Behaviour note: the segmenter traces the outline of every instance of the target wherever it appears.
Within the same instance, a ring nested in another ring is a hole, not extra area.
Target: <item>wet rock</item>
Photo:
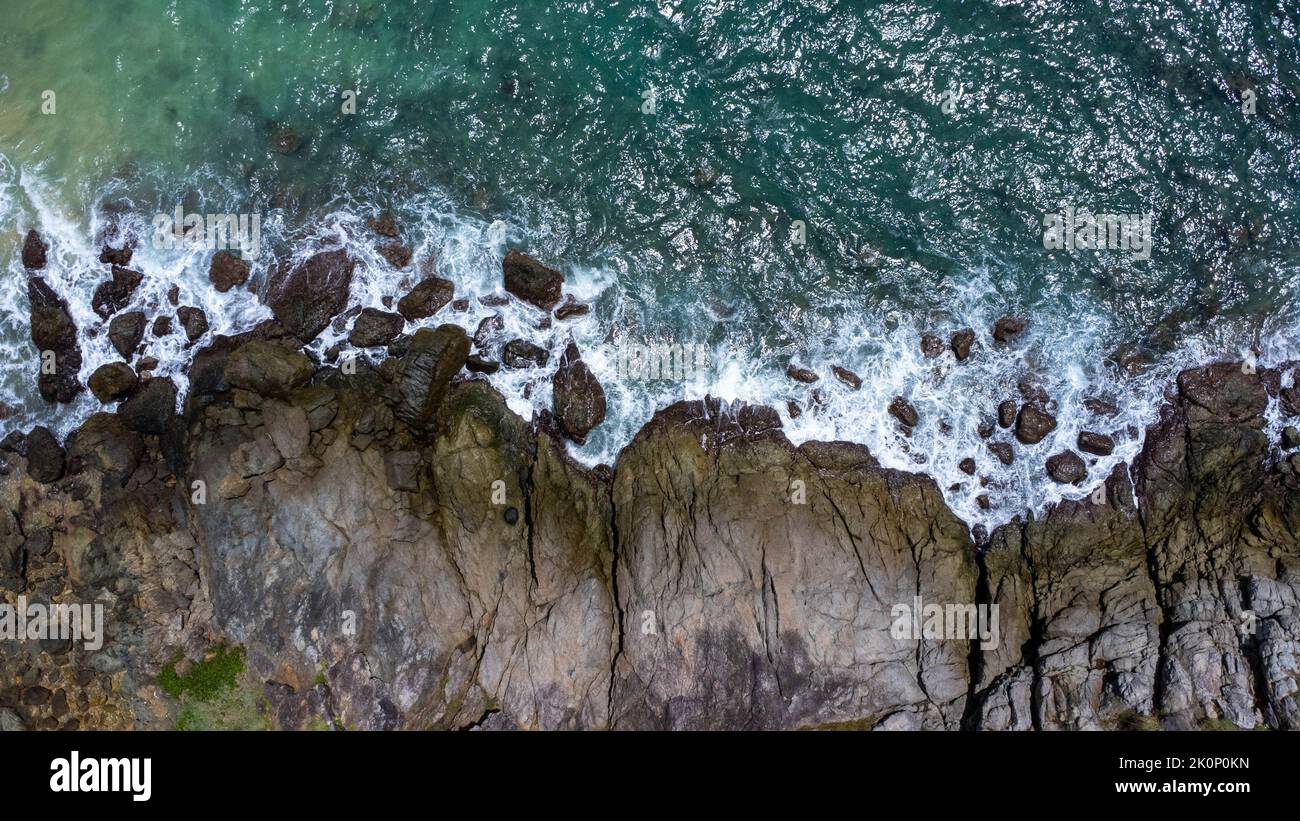
[[[129,244],[119,248],[113,248],[109,246],[104,246],[99,257],[100,262],[114,265],[123,266],[129,265],[133,255],[133,249]]]
[[[988,511],[991,507],[990,497],[986,494],[981,494],[976,497],[976,501],[979,508]]]
[[[228,250],[220,250],[215,253],[211,259],[209,271],[209,279],[217,291],[223,293],[227,292],[233,288],[245,284],[249,278],[251,267],[249,263],[238,255]]]
[[[504,330],[504,320],[500,314],[494,314],[483,319],[479,324],[473,336],[474,344],[481,349],[487,349],[495,336]]]
[[[466,361],[466,369],[472,372],[478,373],[489,374],[496,373],[500,368],[500,363],[485,358],[477,355],[470,355]]]
[[[914,406],[902,397],[898,396],[893,399],[887,411],[908,428],[915,428],[919,423],[919,415]]]
[[[1026,404],[1020,410],[1016,419],[1015,436],[1022,444],[1031,445],[1040,442],[1057,427],[1057,421],[1055,417],[1032,404]]]
[[[286,127],[278,127],[271,132],[271,147],[274,152],[283,155],[291,155],[297,153],[305,142],[304,137],[293,129]]]
[[[71,457],[80,458],[86,465],[103,473],[110,484],[124,485],[139,465],[144,449],[144,444],[140,435],[128,429],[117,414],[100,412],[92,415],[69,437],[68,452]]]
[[[107,319],[127,305],[135,291],[143,280],[142,273],[115,264],[111,270],[112,278],[97,287],[92,298],[92,308],[102,319]]]
[[[802,411],[798,403],[790,399],[787,403],[787,411],[791,419],[797,419],[802,415]]]
[[[959,331],[953,334],[950,341],[951,347],[958,361],[964,361],[968,358],[975,339],[975,332],[968,328]]]
[[[128,429],[145,434],[161,435],[167,431],[176,414],[177,392],[175,385],[170,378],[155,377],[149,380],[139,389],[119,405],[117,412],[123,423]]]
[[[306,384],[314,373],[315,369],[310,359],[300,352],[262,340],[252,340],[237,348],[227,356],[224,368],[224,379],[231,387],[243,389],[263,396],[286,398],[296,389]]]
[[[571,295],[567,295],[563,303],[555,310],[554,315],[557,320],[566,320],[571,318],[588,314],[590,310],[590,306],[586,304],[578,303]]]
[[[1084,407],[1092,413],[1098,416],[1107,417],[1112,417],[1118,414],[1119,408],[1112,403],[1096,398],[1090,398],[1083,402]]]
[[[839,366],[832,366],[832,370],[835,376],[842,382],[855,391],[860,389],[862,382],[861,378],[853,372]]]
[[[378,218],[371,218],[367,220],[367,225],[376,233],[382,236],[394,238],[399,236],[399,229],[391,211],[384,210]]]
[[[101,403],[106,404],[119,400],[130,394],[138,385],[139,379],[130,365],[124,362],[116,362],[100,366],[91,376],[88,381],[89,389]]]
[[[1017,403],[1013,400],[1005,400],[998,405],[998,425],[1005,429],[1010,427],[1015,423],[1018,410]]]
[[[305,343],[315,339],[347,305],[352,278],[356,263],[343,248],[316,254],[294,267],[280,266],[269,279],[263,297],[278,321],[291,333]]]
[[[386,345],[396,338],[401,332],[405,323],[402,315],[383,311],[372,308],[367,308],[362,310],[354,322],[348,341],[356,347],[362,348]]]
[[[559,302],[564,279],[560,272],[545,265],[534,258],[517,250],[510,250],[503,260],[504,287],[509,293],[546,311],[550,310]]]
[[[810,384],[817,382],[819,378],[813,371],[790,364],[787,368],[787,374],[790,378],[803,383]]]
[[[522,339],[515,339],[505,345],[502,352],[502,358],[505,365],[510,368],[519,369],[545,366],[549,358],[549,354],[544,348]]]
[[[1281,444],[1284,449],[1292,449],[1300,446],[1300,430],[1295,426],[1288,426],[1284,428],[1281,438]]]
[[[1283,416],[1288,417],[1292,417],[1300,415],[1300,386],[1294,386],[1289,388],[1284,388],[1279,391],[1279,408]]]
[[[377,248],[378,253],[394,268],[399,269],[405,268],[410,264],[413,253],[409,247],[401,243],[384,243]]]
[[[486,307],[500,307],[509,304],[509,297],[499,294],[490,294],[479,297],[479,303]]]
[[[397,302],[398,312],[409,321],[413,322],[433,315],[443,308],[454,296],[454,286],[451,281],[438,277],[428,277],[420,282],[407,294]]]
[[[172,326],[172,317],[163,315],[156,318],[152,325],[151,333],[157,339],[170,334]]]
[[[1078,484],[1088,477],[1085,463],[1079,455],[1072,451],[1064,451],[1048,458],[1046,462],[1046,470],[1048,474],[1055,482],[1063,484]]]
[[[922,334],[920,345],[923,355],[928,358],[933,358],[938,356],[943,353],[945,347],[941,338],[931,334]]]
[[[43,426],[35,426],[26,438],[27,473],[38,482],[49,484],[57,481],[64,475],[66,459],[65,451],[51,431]]]
[[[1010,341],[1021,333],[1026,329],[1027,325],[1026,321],[1012,316],[1003,316],[996,321],[993,330],[993,336],[996,341],[1005,343]]]
[[[974,458],[966,457],[959,464],[959,469],[963,472],[969,475],[974,475],[977,468]]]
[[[396,415],[413,428],[424,429],[429,426],[453,376],[463,367],[470,352],[470,340],[460,326],[445,324],[435,329],[421,328],[413,335],[409,351],[401,360],[398,381],[399,402]]]
[[[185,306],[177,309],[176,316],[190,342],[194,342],[207,332],[209,325],[206,315],[202,310],[196,307]]]
[[[1090,431],[1080,431],[1077,440],[1077,448],[1084,452],[1100,456],[1108,456],[1114,451],[1114,441],[1110,436]]]
[[[143,339],[146,326],[146,316],[141,310],[116,315],[108,324],[108,334],[110,341],[117,352],[125,359],[131,359]]]
[[[41,355],[41,368],[38,378],[38,388],[43,399],[48,402],[70,403],[82,389],[77,377],[82,363],[82,359],[76,336],[77,330],[66,303],[39,276],[28,279],[28,292],[31,314],[31,338]],[[47,364],[52,364],[54,372],[47,372]],[[45,351],[54,354],[51,361]]]
[[[996,428],[994,422],[985,420],[980,422],[977,428],[977,432],[980,437],[986,439],[992,436]]]
[[[585,443],[587,434],[604,420],[606,412],[606,398],[600,383],[581,359],[577,346],[570,341],[561,357],[558,369],[553,379],[554,413],[562,431],[571,439],[580,445]]]
[[[992,442],[987,445],[989,451],[995,455],[1003,465],[1011,465],[1014,461],[1014,449],[1009,443],[997,442]]]
[[[43,241],[38,232],[32,228],[26,235],[21,254],[23,266],[29,270],[37,270],[42,269],[46,266],[49,245]]]

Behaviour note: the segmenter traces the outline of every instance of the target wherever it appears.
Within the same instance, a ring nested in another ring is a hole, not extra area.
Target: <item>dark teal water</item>
[[[804,3],[779,0],[699,3],[316,3],[0,1],[0,222],[10,237],[34,225],[55,237],[56,278],[90,325],[89,292],[103,275],[94,241],[109,202],[141,225],[182,203],[191,211],[261,213],[268,246],[257,267],[322,243],[348,241],[371,267],[353,292],[358,305],[405,292],[401,277],[380,265],[358,217],[392,207],[417,252],[468,296],[495,290],[505,247],[524,247],[564,269],[572,290],[596,306],[590,318],[542,332],[528,312],[510,309],[511,329],[555,348],[574,335],[611,393],[611,416],[579,457],[608,460],[658,405],[701,393],[809,407],[808,391],[782,375],[792,359],[820,370],[825,406],[789,422],[792,436],[864,440],[885,463],[933,472],[968,519],[1003,517],[1062,495],[1041,481],[1041,459],[1096,422],[1074,412],[1086,396],[1122,399],[1125,425],[1149,419],[1164,381],[1176,366],[1257,347],[1276,360],[1295,349],[1300,7],[1292,3]],[[1063,410],[1059,435],[1005,470],[984,453],[974,428],[1026,375],[1046,385]],[[0,371],[13,428],[53,419],[68,427],[94,403],[52,413],[33,396],[23,280],[14,247],[6,247],[2,335],[11,352]],[[1120,252],[1045,252],[1041,220],[1066,204],[1100,213],[1151,214],[1155,243],[1146,262]],[[254,298],[209,293],[205,257],[148,249],[138,260],[158,286],[139,295],[144,308],[174,281],[214,319],[214,332],[237,330],[262,316]],[[710,373],[690,385],[620,382],[613,366],[620,343],[707,344]],[[969,324],[982,334],[971,363],[922,360],[916,343],[923,330],[947,334]],[[497,380],[521,411],[549,401],[545,381],[514,373]],[[1031,331],[1011,350],[992,345],[986,329],[1004,311],[1029,317]],[[911,398],[924,418],[913,438],[900,437],[883,409],[896,393]],[[1140,348],[1151,366],[1135,378],[1103,364],[1123,344]],[[303,134],[304,148],[286,157],[270,147],[277,126]],[[954,466],[974,454],[994,489],[981,491]],[[866,377],[861,392],[843,390],[828,373],[838,363]],[[1093,467],[1096,477],[1137,450],[1137,439],[1124,439],[1116,456]],[[109,356],[103,338],[87,340],[87,373]],[[160,341],[158,351],[182,369],[180,345]],[[40,113],[43,90],[57,92],[57,113]],[[358,92],[356,114],[341,112],[345,89]],[[472,328],[488,310],[477,307],[458,321]],[[989,492],[993,513],[975,508],[977,492]],[[806,245],[794,243],[796,219],[806,225]],[[948,112],[942,95],[961,92]]]

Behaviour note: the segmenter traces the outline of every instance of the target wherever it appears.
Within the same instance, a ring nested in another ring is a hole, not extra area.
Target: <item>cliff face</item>
[[[623,451],[615,468],[584,469],[567,458],[552,419],[530,424],[514,415],[486,382],[456,377],[468,349],[451,330],[420,332],[403,358],[351,374],[317,367],[271,326],[201,351],[191,372],[191,396],[182,416],[151,400],[93,418],[69,439],[61,478],[48,483],[47,448],[9,439],[0,486],[0,583],[5,600],[106,601],[108,638],[98,651],[73,641],[0,642],[0,719],[8,726],[171,727],[191,702],[163,684],[196,668],[220,645],[241,647],[245,669],[237,678],[259,723],[280,728],[695,728],[1060,729],[1156,726],[1191,728],[1213,722],[1292,729],[1300,723],[1300,496],[1295,475],[1270,468],[1262,418],[1277,376],[1223,364],[1184,373],[1138,464],[1108,478],[1104,500],[1059,505],[1040,521],[1006,524],[978,547],[927,477],[884,470],[862,446],[842,443],[791,445],[768,409],[687,401],[663,410]],[[997,605],[1000,639],[994,644],[897,635],[895,607],[923,603]]]

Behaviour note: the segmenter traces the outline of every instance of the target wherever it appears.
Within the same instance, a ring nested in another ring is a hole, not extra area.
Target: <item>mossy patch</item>
[[[245,669],[245,650],[241,647],[228,648],[223,646],[218,648],[204,660],[196,664],[182,675],[177,673],[175,668],[181,657],[179,650],[172,661],[162,667],[157,678],[157,684],[173,698],[180,699],[184,694],[197,701],[209,701],[223,690],[235,688],[238,677]]]
[[[183,674],[177,672],[176,665],[181,659],[180,651],[160,670],[157,680],[158,686],[179,702],[176,724],[177,730],[260,730],[271,729],[269,718],[270,710],[265,698],[245,676],[245,652],[242,647],[222,647],[218,648]]]

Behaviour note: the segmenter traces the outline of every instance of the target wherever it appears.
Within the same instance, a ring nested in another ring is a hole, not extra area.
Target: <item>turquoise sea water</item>
[[[1300,8],[1291,2],[817,3],[764,0],[728,2],[268,2],[0,0],[0,231],[13,240],[35,226],[54,243],[50,280],[70,300],[84,334],[85,376],[114,357],[88,302],[107,268],[96,261],[107,212],[143,233],[155,212],[260,213],[265,243],[254,280],[278,259],[344,241],[364,260],[352,303],[367,306],[404,293],[412,278],[383,266],[362,218],[391,207],[418,256],[470,297],[498,290],[503,250],[519,246],[565,270],[569,290],[594,306],[588,318],[540,331],[527,308],[505,309],[512,332],[559,350],[572,334],[610,393],[611,417],[575,456],[607,462],[658,406],[706,393],[780,406],[793,399],[808,412],[786,423],[792,437],[862,440],[884,464],[933,473],[967,520],[991,522],[1089,488],[1054,488],[1042,474],[1042,459],[1103,423],[1078,411],[1084,397],[1118,399],[1120,448],[1090,469],[1097,479],[1141,444],[1123,431],[1150,419],[1169,374],[1180,366],[1257,347],[1267,361],[1294,356],[1297,321],[1297,160],[1300,156]],[[95,407],[89,394],[71,408],[49,409],[37,396],[18,241],[0,243],[0,400],[12,409],[1,430],[46,423],[65,430]],[[134,306],[156,315],[171,284],[210,315],[213,333],[240,331],[267,314],[250,293],[216,294],[206,285],[207,255],[143,247],[134,264],[149,276]],[[1024,377],[1042,383],[1061,408],[1058,434],[1004,468],[985,451],[975,429]],[[1098,213],[1151,214],[1154,242],[1149,261],[1126,252],[1044,251],[1042,219],[1067,205]],[[615,372],[618,347],[632,342],[707,346],[708,372],[688,384],[627,382]],[[977,328],[980,348],[968,363],[921,357],[919,333]],[[494,378],[521,413],[550,403],[545,375],[513,372]],[[1005,311],[1028,317],[1031,330],[1011,349],[993,345],[987,329]],[[910,398],[924,421],[904,438],[884,410],[895,394]],[[819,370],[822,406],[783,374],[790,360]],[[1103,364],[1121,346],[1140,348],[1149,366],[1135,376]],[[179,338],[149,343],[178,376],[187,358]],[[304,147],[286,156],[271,147],[277,127],[301,133]],[[864,376],[862,391],[848,391],[829,374],[836,363]],[[476,304],[468,314],[435,316],[473,328],[492,310]],[[955,468],[965,456],[976,456],[986,489]],[[356,113],[343,113],[346,91],[356,91]],[[54,91],[55,112],[42,113],[44,92]]]

